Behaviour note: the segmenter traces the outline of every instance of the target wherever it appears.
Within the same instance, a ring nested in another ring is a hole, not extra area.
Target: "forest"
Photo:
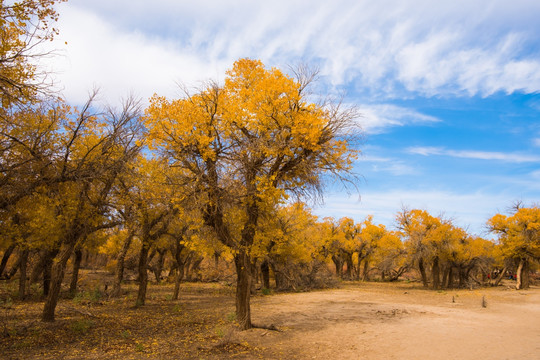
[[[59,304],[93,297],[92,302],[114,307],[114,299],[125,299],[137,311],[142,311],[155,294],[167,292],[166,299],[172,303],[183,298],[183,289],[217,283],[231,289],[229,297],[234,304],[233,320],[240,331],[255,328],[277,330],[274,325],[252,322],[251,297],[282,292],[298,292],[339,287],[341,283],[396,282],[418,283],[420,287],[441,292],[450,289],[476,289],[497,286],[510,279],[517,290],[528,289],[534,282],[540,258],[540,206],[516,201],[508,214],[494,214],[485,225],[493,238],[483,239],[454,224],[454,220],[419,209],[397,208],[393,229],[374,223],[372,215],[360,221],[349,218],[318,218],[310,208],[322,199],[325,187],[336,183],[356,191],[357,176],[352,165],[361,152],[362,131],[358,111],[337,99],[314,92],[318,73],[302,65],[286,73],[276,68],[267,68],[261,61],[245,58],[237,60],[227,72],[223,82],[205,81],[197,89],[182,88],[183,96],[173,100],[156,94],[147,103],[128,96],[120,108],[105,107],[94,90],[85,105],[75,106],[66,102],[59,93],[51,92],[47,74],[39,67],[39,45],[56,37],[54,0],[30,0],[1,5],[2,43],[0,50],[0,249],[0,303],[4,316],[0,322],[0,336],[6,338],[20,336],[18,326],[9,317],[25,304],[41,307],[36,320],[46,323],[57,321]],[[89,274],[103,274],[90,288],[80,280]],[[75,310],[93,317],[92,308]]]

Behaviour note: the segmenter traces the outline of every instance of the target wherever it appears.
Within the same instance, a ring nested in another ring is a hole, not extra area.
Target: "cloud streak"
[[[360,105],[358,109],[361,115],[358,121],[366,133],[371,134],[375,134],[383,132],[391,127],[415,124],[421,124],[423,125],[442,121],[435,117],[420,113],[413,109],[387,104],[374,104],[372,105]]]
[[[540,156],[513,153],[493,152],[469,150],[452,150],[441,147],[411,147],[406,150],[408,153],[426,156],[447,156],[461,158],[483,160],[488,160],[523,163],[535,163],[540,162]]]

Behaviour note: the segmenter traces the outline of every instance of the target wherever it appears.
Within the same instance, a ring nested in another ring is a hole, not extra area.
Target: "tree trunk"
[[[428,288],[428,282],[426,272],[425,270],[423,258],[420,258],[418,262],[419,269],[421,276],[422,282],[424,287]]]
[[[147,263],[149,251],[149,245],[144,243],[143,244],[140,253],[138,266],[139,284],[138,293],[136,302],[136,306],[143,306],[145,303],[148,279],[147,268]]]
[[[364,259],[363,274],[363,281],[369,281],[369,262],[367,258]]]
[[[46,299],[42,316],[42,321],[47,322],[52,322],[55,318],[55,310],[59,296],[67,262],[71,256],[76,244],[76,241],[70,241],[70,243],[64,245],[59,258],[52,267],[52,274],[50,282],[50,288]]]
[[[449,289],[452,289],[453,287],[453,281],[454,283],[453,276],[453,266],[450,266],[448,270],[448,282],[446,287]]]
[[[507,269],[506,265],[495,280],[494,286],[498,286],[504,277],[506,273]]]
[[[528,259],[525,259],[524,261],[524,265],[522,271],[522,289],[529,289],[530,285],[530,275],[529,277],[530,271],[530,263]]]
[[[125,259],[129,250],[129,248],[133,239],[134,235],[132,232],[130,232],[124,242],[121,250],[118,255],[115,274],[116,273],[115,281],[113,287],[111,296],[115,297],[119,296],[121,292],[121,285],[123,280],[124,272],[124,267]]]
[[[353,263],[352,254],[346,254],[345,262],[347,267],[345,275],[346,279],[351,280],[352,280],[353,276]]]
[[[163,271],[163,267],[165,258],[165,254],[166,250],[164,249],[158,249],[158,259],[156,264],[154,268],[154,273],[156,280],[157,283],[159,284],[161,280],[161,275]]]
[[[265,259],[261,264],[261,271],[263,284],[263,288],[268,289],[270,288],[270,269],[269,265],[268,260]]]
[[[434,290],[435,290],[439,289],[440,285],[440,276],[439,259],[437,255],[433,260],[432,269],[432,280],[433,284],[432,285]]]
[[[11,279],[17,272],[20,268],[20,264],[22,259],[21,257],[22,251],[21,253],[17,259],[17,261],[13,265],[10,270],[6,273],[5,278],[7,279]]]
[[[357,258],[357,269],[355,276],[356,274],[356,281],[360,281],[361,263],[362,259],[361,256],[361,252],[359,252]]]
[[[8,261],[13,252],[17,245],[15,244],[11,244],[5,251],[3,255],[2,259],[0,263],[0,278],[2,278],[3,273],[6,267]]]
[[[522,258],[521,257],[518,267],[516,277],[517,280],[516,287],[517,290],[524,289],[528,289],[530,285],[529,272],[529,264],[528,259]]]
[[[51,252],[45,259],[45,261],[43,267],[43,293],[44,297],[49,295],[51,279],[53,260],[56,255],[54,256],[53,257]]]
[[[466,287],[467,279],[465,269],[464,269],[460,266],[458,269],[459,278],[459,282],[458,287],[460,288],[464,288]]]
[[[282,278],[282,276],[279,271],[278,271],[273,263],[269,263],[270,267],[274,275],[274,277],[276,289],[281,289],[283,283]]]
[[[341,279],[343,278],[343,261],[341,257],[333,255],[332,258],[333,261],[335,266],[336,272],[336,276]]]
[[[446,265],[443,269],[443,274],[441,283],[441,287],[443,288],[447,288],[448,277],[449,273],[450,266],[447,264]]]
[[[246,330],[252,328],[250,308],[251,275],[251,263],[247,254],[242,250],[234,257],[236,266],[237,276],[236,303],[236,313],[238,322],[241,330]]]
[[[73,262],[72,274],[69,291],[71,295],[72,296],[76,295],[80,267],[82,259],[82,251],[81,249],[77,249],[74,253],[75,256]]]
[[[180,287],[181,281],[183,280],[184,274],[184,264],[182,263],[178,263],[176,272],[175,281],[175,286],[173,296],[173,300],[178,300]]]
[[[19,270],[20,274],[19,283],[19,291],[18,296],[21,301],[25,299],[26,294],[27,274],[27,266],[28,262],[29,250],[28,249],[24,249],[21,253],[20,258]]]

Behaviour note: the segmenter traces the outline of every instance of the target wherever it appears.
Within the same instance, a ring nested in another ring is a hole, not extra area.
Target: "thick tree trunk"
[[[147,263],[149,251],[149,245],[144,243],[143,244],[140,252],[138,268],[139,285],[137,298],[136,302],[136,306],[143,306],[145,303],[147,287],[148,280],[147,267]]]
[[[46,299],[42,316],[42,321],[51,322],[55,320],[55,310],[59,296],[67,262],[71,256],[76,244],[76,240],[64,245],[59,255],[59,257],[52,267],[52,274],[50,282],[50,288]]]
[[[516,287],[517,290],[524,289],[528,289],[530,285],[529,276],[529,263],[527,259],[523,258],[521,258],[518,267],[516,277],[517,280]]]
[[[369,281],[369,262],[367,258],[364,259],[363,274],[363,281]]]
[[[450,266],[447,264],[443,269],[443,274],[441,283],[441,287],[443,288],[447,288],[448,277],[449,273]]]
[[[276,289],[281,289],[282,285],[283,285],[283,281],[281,273],[278,271],[273,263],[269,263],[270,267],[274,275],[274,277]]]
[[[424,262],[422,258],[420,258],[418,262],[419,269],[421,276],[422,282],[424,287],[428,288],[428,282],[426,273],[424,265]]]
[[[17,245],[15,244],[11,244],[5,251],[3,255],[2,259],[0,263],[0,277],[1,279],[3,274],[9,259],[15,249]]]
[[[458,270],[459,278],[459,282],[458,287],[461,288],[465,288],[466,286],[467,281],[466,270],[461,267],[459,267]]]
[[[24,300],[26,295],[27,273],[27,266],[28,262],[29,250],[28,249],[24,249],[21,253],[20,258],[20,262],[19,267],[20,271],[19,286],[19,291],[18,296],[20,300]]]
[[[432,285],[435,290],[439,289],[440,285],[440,276],[439,259],[437,255],[433,260],[432,269],[432,280],[433,284]]]
[[[262,276],[263,288],[268,289],[270,288],[270,267],[268,261],[265,259],[261,264],[261,272]]]
[[[69,291],[72,297],[76,294],[80,267],[82,259],[82,251],[81,249],[77,249],[74,253],[73,266],[72,271],[72,275],[70,283],[70,287]]]
[[[454,283],[453,276],[453,266],[450,266],[448,270],[448,280],[446,288],[451,289],[453,288],[453,281]]]
[[[346,254],[345,262],[347,267],[345,275],[346,279],[351,280],[352,280],[353,276],[353,261],[352,254]]]
[[[333,261],[335,266],[336,272],[336,276],[341,279],[343,278],[343,261],[341,257],[333,255],[332,258]]]
[[[116,273],[115,280],[111,296],[116,297],[121,294],[121,285],[123,280],[124,274],[124,269],[125,259],[129,250],[129,248],[132,242],[134,234],[130,232],[124,242],[119,254],[118,253],[115,275]]]
[[[251,274],[251,263],[249,257],[242,249],[235,257],[235,262],[237,274],[236,304],[236,313],[238,322],[241,330],[246,330],[252,328],[250,308]]]
[[[530,271],[530,264],[528,259],[524,259],[524,265],[522,271],[522,281],[521,288],[524,289],[529,289],[530,287],[530,275],[529,277]]]

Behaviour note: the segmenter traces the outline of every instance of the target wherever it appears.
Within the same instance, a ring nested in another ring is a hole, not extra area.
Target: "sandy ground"
[[[275,325],[283,330],[282,332],[254,329],[234,335],[240,340],[265,349],[264,354],[272,353],[271,358],[294,359],[474,359],[540,359],[540,288],[536,287],[526,291],[511,290],[510,286],[475,290],[458,290],[436,291],[419,289],[417,284],[397,284],[364,283],[345,285],[342,289],[293,294],[282,294],[254,298],[252,304],[252,317],[255,324]],[[486,306],[482,307],[484,297]]]

